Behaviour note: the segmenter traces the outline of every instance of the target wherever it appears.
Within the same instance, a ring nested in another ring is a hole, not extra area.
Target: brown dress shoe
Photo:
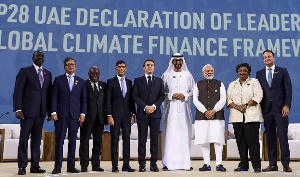
[[[283,166],[283,171],[286,172],[292,172],[292,169],[288,166]]]
[[[261,170],[264,172],[278,171],[278,166],[269,166],[266,168]]]

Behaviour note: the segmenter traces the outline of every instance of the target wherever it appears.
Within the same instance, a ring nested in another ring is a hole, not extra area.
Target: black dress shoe
[[[234,168],[234,172],[248,171],[248,169],[246,168],[239,167],[235,169]]]
[[[52,174],[56,174],[61,173],[61,169],[59,168],[54,168],[52,172]]]
[[[44,173],[47,171],[43,169],[39,167],[40,168],[35,168],[31,167],[30,169],[30,173]]]
[[[155,165],[150,167],[150,171],[157,172],[159,172],[159,170],[157,166],[158,165]]]
[[[112,168],[112,172],[119,172],[118,167],[114,166]]]
[[[18,171],[18,175],[26,175],[26,168],[19,168]]]
[[[165,166],[161,169],[164,171],[170,171],[167,166]]]
[[[103,172],[105,170],[103,168],[99,167],[92,167],[92,171],[94,171]]]
[[[68,168],[67,171],[67,172],[72,173],[79,173],[80,171],[74,167],[70,167],[72,168]]]
[[[261,170],[264,172],[278,171],[278,166],[269,166],[266,168]]]
[[[292,172],[292,169],[288,166],[283,166],[283,171],[286,172]]]
[[[261,172],[261,168],[254,168],[254,173],[260,173]]]
[[[84,168],[81,168],[81,172],[87,172],[88,171],[86,167],[82,167]]]
[[[139,172],[146,172],[146,166],[144,165],[140,165],[139,168]]]
[[[125,167],[123,165],[122,170],[122,171],[133,172],[135,172],[135,169],[134,169],[129,166]]]

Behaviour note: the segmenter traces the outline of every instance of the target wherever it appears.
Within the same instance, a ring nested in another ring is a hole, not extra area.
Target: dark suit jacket
[[[141,76],[141,77],[136,78],[134,82],[133,93],[133,98],[138,107],[137,112],[137,119],[149,118],[148,117],[149,115],[145,113],[144,108],[148,105],[153,105],[153,103],[156,107],[156,109],[151,115],[151,117],[156,118],[161,118],[162,116],[161,110],[160,107],[163,101],[164,101],[165,95],[163,83],[162,79],[154,76],[152,78],[152,86],[151,91],[148,87],[147,80],[145,76]]]
[[[50,101],[52,82],[52,77],[51,73],[43,67],[43,73],[44,81],[43,86],[41,89],[38,75],[33,65],[27,67],[21,68],[16,78],[13,99],[13,109],[14,111],[18,110],[22,110],[25,117],[34,117],[38,116],[45,117],[47,111],[50,116]]]
[[[59,119],[66,119],[70,112],[72,119],[78,119],[81,113],[86,114],[87,106],[86,92],[85,81],[79,77],[75,75],[74,80],[74,86],[71,92],[70,92],[69,88],[68,81],[66,74],[64,74],[55,78],[53,85],[52,97],[51,104],[51,112],[56,112]]]
[[[278,111],[279,112],[283,111],[282,110],[283,106],[288,105],[291,109],[292,91],[292,86],[290,78],[287,69],[281,67],[275,66],[275,68],[273,76],[271,88],[270,89],[266,78],[266,69],[264,68],[256,72],[256,77],[259,81],[263,89],[263,98],[261,104],[262,109],[263,113],[267,113],[269,111],[270,103],[272,100],[273,109]]]
[[[97,118],[98,119],[99,119],[100,124],[107,124],[107,119],[105,103],[106,89],[106,83],[101,81],[98,81],[98,87],[99,91],[98,96],[94,95],[94,92],[90,80],[85,80],[86,84],[87,100],[87,111],[85,119],[84,124],[93,124]],[[98,111],[98,116],[97,113],[97,109]]]
[[[107,115],[112,115],[113,119],[115,117],[130,117],[133,115],[131,114],[136,114],[134,100],[133,102],[132,95],[132,81],[126,78],[125,79],[127,88],[127,92],[125,98],[123,98],[123,97],[120,85],[117,76],[107,80],[107,92],[106,103],[107,101],[106,107]]]

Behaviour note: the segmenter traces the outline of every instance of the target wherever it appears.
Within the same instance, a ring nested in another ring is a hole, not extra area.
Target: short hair
[[[236,68],[236,72],[238,73],[239,68],[244,67],[246,67],[248,71],[249,76],[250,76],[251,70],[251,66],[247,63],[241,63],[237,65]]]
[[[33,54],[32,58],[34,58],[35,53],[42,52],[43,54],[43,51],[39,50],[37,50],[33,52]]]
[[[262,53],[264,54],[264,53],[268,52],[272,53],[272,56],[275,57],[274,54],[274,52],[270,50],[266,50]]]
[[[155,61],[152,59],[146,59],[143,64],[143,67],[145,67],[145,63],[148,61],[150,61],[154,63],[154,67],[155,65]]]
[[[209,66],[214,67],[210,64],[207,64],[203,66],[202,71],[203,73],[205,69],[208,65]]]
[[[64,68],[66,65],[66,64],[69,60],[73,60],[76,66],[76,62],[74,58],[70,57],[66,57],[63,62],[64,64]]]
[[[125,64],[126,67],[126,62],[122,60],[120,60],[116,62],[116,66],[120,65],[121,64]]]

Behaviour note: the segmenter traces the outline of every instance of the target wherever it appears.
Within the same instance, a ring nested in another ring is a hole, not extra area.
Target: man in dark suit
[[[86,90],[85,83],[83,79],[75,75],[76,65],[74,58],[67,57],[64,61],[65,74],[59,76],[55,78],[53,85],[51,105],[51,119],[54,121],[56,138],[55,139],[56,144],[55,147],[55,165],[52,174],[62,173],[61,172],[63,157],[63,145],[67,130],[68,128],[68,141],[69,139],[68,147],[67,168],[67,172],[75,173],[79,173],[79,170],[75,168],[75,158],[76,140],[79,124],[81,127],[85,119],[86,109],[87,111]]]
[[[87,110],[85,118],[83,125],[80,129],[80,149],[79,151],[81,168],[81,172],[87,172],[87,168],[89,164],[89,141],[92,133],[93,135],[93,147],[91,161],[92,167],[92,171],[98,171],[102,172],[105,170],[100,167],[100,158],[102,151],[102,136],[104,128],[104,124],[107,122],[107,118],[105,110],[105,90],[106,84],[99,80],[100,75],[100,71],[98,67],[92,66],[89,70],[88,74],[90,79],[85,81],[86,86],[87,98]]]
[[[281,162],[283,166],[283,171],[288,172],[292,172],[292,170],[289,166],[290,160],[290,154],[287,133],[288,135],[288,126],[289,122],[288,115],[291,107],[292,95],[292,86],[290,78],[287,69],[281,67],[275,66],[275,59],[274,54],[271,50],[267,50],[263,52],[263,59],[266,67],[256,72],[256,77],[259,81],[263,89],[263,99],[261,103],[264,119],[264,123],[267,139],[268,150],[269,160],[269,166],[261,171],[265,172],[274,171],[278,171],[277,161],[276,140],[276,135],[278,134],[280,144],[281,152]]]
[[[32,59],[34,65],[22,68],[21,68],[16,78],[16,79],[13,97],[13,110],[16,111],[16,118],[20,119],[20,126],[21,126],[19,142],[18,153],[18,175],[25,175],[28,162],[28,140],[31,133],[31,164],[30,173],[45,173],[46,171],[40,168],[39,164],[40,158],[40,149],[42,134],[42,130],[45,116],[47,111],[50,117],[50,101],[52,81],[52,76],[50,72],[41,66],[44,62],[44,53],[41,51],[34,51]]]
[[[120,133],[120,129],[122,129],[123,149],[123,162],[122,171],[134,172],[136,170],[131,168],[129,164],[130,156],[130,140],[131,126],[134,122],[135,116],[135,106],[134,102],[132,98],[132,81],[124,77],[127,70],[126,63],[121,60],[116,63],[117,76],[107,80],[107,105],[106,103],[107,108],[108,124],[110,125],[111,141],[111,150],[112,168],[112,172],[118,172],[118,142]]]
[[[150,150],[151,154],[150,165],[150,171],[158,172],[159,170],[157,166],[158,150],[158,136],[160,128],[160,123],[162,116],[160,107],[165,97],[164,88],[162,79],[157,77],[153,76],[155,65],[154,60],[148,59],[143,63],[143,68],[146,74],[142,76],[135,79],[134,83],[133,92],[133,98],[138,107],[137,112],[138,136],[138,154],[139,168],[139,172],[146,172],[146,162],[145,158],[146,154],[146,146],[148,130],[148,125],[150,128]]]

